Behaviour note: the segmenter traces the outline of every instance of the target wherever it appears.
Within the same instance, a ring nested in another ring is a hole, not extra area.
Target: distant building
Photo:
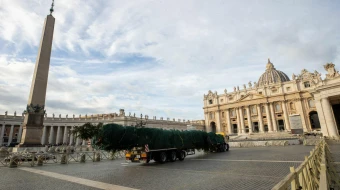
[[[207,95],[204,95],[204,108],[205,124],[207,127],[207,131],[225,132],[228,134],[240,134],[269,132],[290,131],[294,133],[309,132],[315,130],[321,130],[324,136],[331,136],[338,137],[339,133],[340,119],[340,75],[335,69],[333,63],[327,63],[324,67],[328,73],[323,81],[320,73],[316,71],[312,72],[303,69],[299,75],[293,75],[291,79],[283,72],[276,69],[269,59],[265,71],[260,77],[257,82],[245,84],[240,89],[239,86],[235,87],[233,92],[227,92],[226,89],[222,95],[215,92],[209,91]]]

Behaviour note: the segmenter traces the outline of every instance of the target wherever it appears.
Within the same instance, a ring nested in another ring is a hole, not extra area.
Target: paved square
[[[206,190],[233,189],[270,189],[288,174],[290,166],[298,166],[314,147],[312,146],[294,145],[296,146],[275,147],[232,148],[229,152],[221,153],[212,153],[206,154],[199,152],[193,156],[188,156],[183,162],[179,161],[171,163],[160,164],[156,163],[144,164],[127,163],[122,159],[112,161],[106,160],[99,162],[88,162],[84,164],[78,163],[71,163],[67,165],[55,164],[49,164],[39,167],[23,167],[13,168],[1,167],[0,189],[61,189],[65,190],[70,189],[74,190],[79,189],[120,189],[127,188],[149,190],[181,190],[185,189]]]

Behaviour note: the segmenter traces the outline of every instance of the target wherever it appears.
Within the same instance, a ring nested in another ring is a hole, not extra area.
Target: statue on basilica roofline
[[[239,91],[239,86],[237,86],[237,91]]]
[[[236,87],[234,85],[234,92],[236,92]]]
[[[249,88],[252,88],[252,84],[250,80],[248,83]]]
[[[327,74],[326,75],[326,79],[330,79],[340,76],[339,72],[335,70],[337,69],[334,68],[335,65],[331,62],[332,63],[326,63],[328,64],[324,65],[325,70],[329,73]]]
[[[296,80],[296,76],[293,72],[292,76],[292,80]]]
[[[246,84],[243,84],[243,87],[245,91],[246,89]]]
[[[227,89],[226,90],[225,88],[224,93],[227,94]]]
[[[257,83],[255,81],[254,83],[254,87],[257,87]]]

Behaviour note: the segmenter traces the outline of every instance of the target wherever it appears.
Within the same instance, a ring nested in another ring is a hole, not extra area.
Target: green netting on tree
[[[93,137],[92,140],[99,142],[101,149],[110,150],[123,150],[130,149],[136,146],[144,146],[148,143],[149,149],[164,149],[168,148],[191,149],[199,149],[208,150],[212,146],[224,142],[224,139],[222,135],[217,135],[212,132],[208,133],[201,131],[188,131],[170,130],[166,130],[155,128],[139,128],[128,126],[124,127],[120,125],[116,124],[108,124],[103,126],[98,134],[98,137]]]

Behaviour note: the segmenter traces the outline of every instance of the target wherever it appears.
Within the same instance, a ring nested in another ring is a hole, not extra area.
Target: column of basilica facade
[[[273,133],[283,131],[300,132],[320,131],[327,136],[338,136],[340,120],[336,115],[338,108],[334,108],[338,103],[340,107],[340,78],[338,73],[334,68],[334,64],[329,63],[324,66],[328,73],[326,79],[322,80],[320,73],[316,71],[310,72],[304,69],[297,75],[293,74],[291,79],[284,73],[276,69],[269,59],[265,71],[260,77],[257,82],[244,84],[242,89],[238,86],[234,88],[233,92],[228,92],[225,89],[223,95],[216,92],[209,91],[207,95],[204,95],[204,106],[205,124],[207,127],[207,131],[222,132],[229,134],[268,133]],[[334,92],[333,101],[328,98],[321,98],[325,94],[321,92],[326,83],[333,84]],[[320,98],[314,99],[319,94]],[[334,84],[339,85],[336,88]]]

